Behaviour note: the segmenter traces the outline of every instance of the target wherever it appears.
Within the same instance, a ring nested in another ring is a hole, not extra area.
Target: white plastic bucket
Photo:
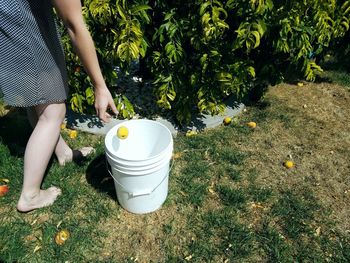
[[[160,167],[164,162],[168,162],[171,158],[173,153],[169,151],[169,153],[165,153],[163,159],[158,160],[153,163],[150,163],[146,165],[139,165],[135,162],[133,162],[131,166],[130,163],[126,162],[122,162],[118,160],[113,158],[113,157],[106,153],[106,157],[109,161],[109,163],[114,163],[113,167],[124,172],[131,172],[145,171],[154,168]]]
[[[118,201],[123,208],[132,213],[141,214],[152,212],[160,208],[166,199],[168,191],[168,187],[169,165],[173,149],[173,138],[168,128],[162,124],[155,121],[142,119],[140,120],[131,120],[120,123],[109,130],[105,138],[105,143],[106,159],[110,167],[109,171],[114,180]],[[118,128],[125,125],[129,132],[127,139],[120,139],[116,136]]]
[[[173,150],[173,145],[172,143],[164,150],[163,150],[161,154],[157,156],[152,158],[148,158],[147,160],[128,160],[120,158],[117,154],[122,154],[122,149],[115,153],[108,151],[107,146],[106,149],[106,155],[110,158],[114,160],[120,166],[132,167],[133,169],[137,167],[143,167],[154,164],[158,162],[162,162],[164,160],[165,156],[171,155]],[[134,151],[139,149],[135,149],[134,147]],[[114,143],[114,141],[111,142]]]

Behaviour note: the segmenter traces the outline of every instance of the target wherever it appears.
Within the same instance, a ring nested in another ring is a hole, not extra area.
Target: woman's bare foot
[[[60,156],[57,156],[58,161],[60,165],[60,166],[64,166],[67,163],[74,161],[78,161],[91,154],[94,153],[95,149],[92,147],[84,147],[77,150],[71,150]]]
[[[31,196],[30,195],[26,196],[26,194],[22,193],[18,202],[17,206],[17,210],[21,212],[27,212],[40,208],[52,205],[57,198],[61,193],[61,189],[60,189],[56,187],[51,187],[45,190],[40,190],[38,194]]]

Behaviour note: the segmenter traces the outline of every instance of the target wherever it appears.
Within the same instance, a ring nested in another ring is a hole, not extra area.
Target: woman
[[[40,189],[46,168],[53,152],[62,166],[73,159],[75,151],[71,149],[60,135],[60,126],[64,119],[66,111],[65,102],[68,92],[67,77],[64,56],[54,20],[53,7],[55,9],[65,25],[77,53],[93,84],[95,93],[95,105],[96,113],[102,121],[108,122],[110,116],[107,112],[108,107],[117,115],[116,106],[103,78],[98,62],[94,45],[83,19],[80,0],[28,0],[0,0],[0,90],[3,94],[4,100],[9,106],[26,107],[30,121],[34,128],[26,147],[24,158],[24,177],[22,191],[17,206],[18,211],[26,212],[52,204],[61,193],[60,189],[56,187],[51,187],[45,190]],[[93,148],[87,147],[80,150],[80,155],[87,155]]]

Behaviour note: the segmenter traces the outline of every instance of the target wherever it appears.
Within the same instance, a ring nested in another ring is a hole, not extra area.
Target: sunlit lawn
[[[327,83],[312,84],[308,83],[302,87],[284,84],[271,88],[262,102],[248,108],[229,126],[220,126],[189,137],[181,133],[174,140],[176,157],[170,171],[168,199],[160,210],[146,215],[134,215],[124,210],[117,202],[113,180],[106,171],[103,144],[103,137],[79,132],[76,139],[69,138],[69,129],[62,129],[62,133],[72,147],[91,145],[97,149],[96,154],[81,164],[72,163],[63,168],[58,166],[57,161],[53,158],[43,185],[44,188],[54,185],[62,188],[63,194],[53,206],[25,214],[18,213],[15,208],[21,187],[22,179],[23,151],[30,131],[23,114],[16,111],[8,113],[0,119],[0,178],[8,178],[10,190],[7,195],[0,198],[0,261],[7,262],[350,262],[350,223],[348,217],[350,209],[350,124],[350,92],[345,87]],[[61,246],[56,244],[54,238],[56,233],[64,228],[70,232],[70,238]],[[292,160],[295,166],[290,169],[283,167],[284,160]],[[254,130],[246,126],[250,120],[258,124]]]

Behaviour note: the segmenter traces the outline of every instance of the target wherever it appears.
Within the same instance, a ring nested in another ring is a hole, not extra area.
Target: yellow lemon
[[[75,130],[71,130],[69,133],[69,137],[73,139],[77,137],[77,131]]]
[[[128,132],[129,134],[127,127],[123,126],[122,126],[118,128],[117,133],[117,137],[121,139],[126,139],[128,136]]]
[[[232,123],[232,118],[228,117],[225,117],[223,120],[224,125],[228,125]]]
[[[304,84],[303,82],[299,82],[298,81],[297,86],[301,87],[305,85]]]
[[[248,122],[247,125],[249,128],[255,129],[257,125],[255,122]]]
[[[58,232],[55,236],[55,241],[57,245],[62,245],[67,241],[70,236],[70,234],[68,230],[62,230]]]
[[[284,166],[289,169],[293,167],[294,165],[294,163],[292,161],[288,160],[284,162]]]
[[[197,132],[194,130],[190,130],[186,132],[186,136],[189,137],[196,135],[197,135]]]
[[[10,181],[10,180],[6,178],[1,178],[0,181],[5,182],[7,185]]]

